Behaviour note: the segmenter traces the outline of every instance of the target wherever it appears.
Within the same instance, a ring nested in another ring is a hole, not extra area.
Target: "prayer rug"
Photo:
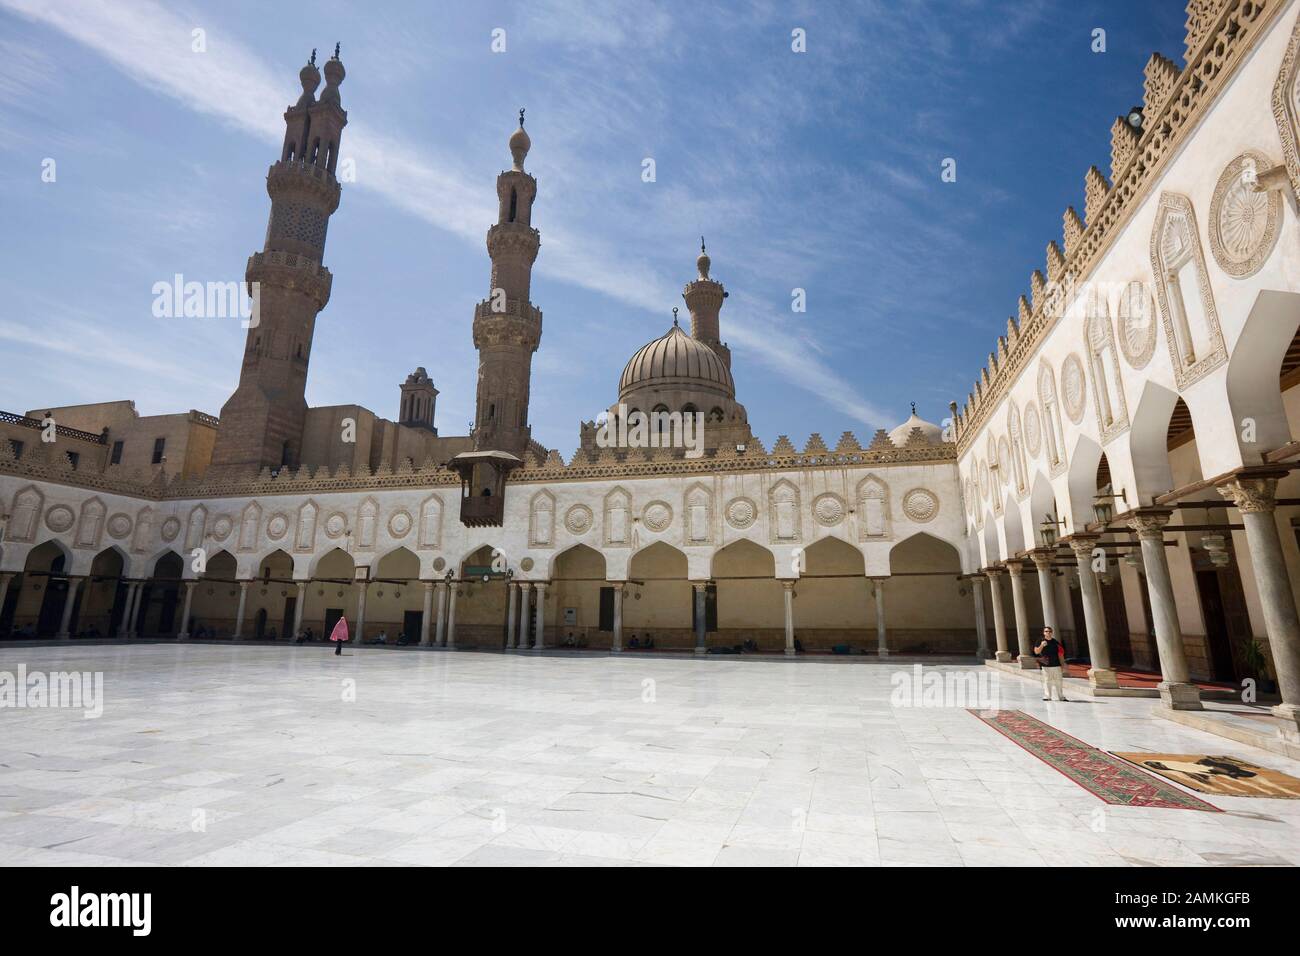
[[[970,712],[1032,754],[1107,803],[1129,806],[1191,809],[1219,812],[1217,808],[1137,768],[1131,763],[1093,747],[1021,711],[1013,710],[986,712],[973,709]]]

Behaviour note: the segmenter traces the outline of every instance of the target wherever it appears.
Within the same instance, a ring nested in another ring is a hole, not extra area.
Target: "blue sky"
[[[533,221],[543,236],[531,294],[545,315],[542,345],[534,360],[531,417],[535,439],[570,454],[579,425],[616,400],[618,375],[635,348],[666,330],[704,233],[717,277],[731,292],[721,317],[741,401],[759,438],[859,435],[903,421],[913,400],[924,417],[941,421],[951,399],[962,402],[1051,238],[1059,241],[1064,207],[1082,208],[1083,171],[1094,163],[1109,175],[1109,124],[1142,97],[1142,68],[1153,49],[1182,62],[1182,2],[682,3],[533,1],[525,3],[184,3],[0,0],[0,354],[4,355],[0,408],[17,412],[45,405],[133,398],[144,415],[196,408],[216,414],[236,384],[244,334],[235,321],[154,318],[151,286],[178,273],[198,282],[240,280],[248,254],[261,248],[269,205],[263,180],[283,137],[282,111],[299,96],[297,72],[314,46],[322,63],[338,40],[348,74],[340,92],[350,118],[340,154],[357,164],[331,225],[324,262],[334,274],[333,298],[318,320],[307,398],[312,405],[358,403],[392,419],[404,375],[423,364],[440,390],[437,423],[442,434],[464,434],[473,415],[476,361],[471,339],[472,306],[490,291],[484,234],[496,214],[495,175],[510,164],[506,141],[524,105],[533,147],[526,166],[540,181]],[[791,52],[791,29],[806,30],[807,53]],[[806,289],[807,312],[790,311],[793,288]],[[940,181],[946,157],[957,160],[957,182]],[[1106,53],[1090,51],[1096,27],[1106,29]],[[644,158],[655,159],[657,182],[641,181]],[[491,52],[493,29],[505,29],[506,52]],[[41,182],[44,159],[56,160],[56,182]],[[207,52],[192,52],[193,29],[205,30]]]

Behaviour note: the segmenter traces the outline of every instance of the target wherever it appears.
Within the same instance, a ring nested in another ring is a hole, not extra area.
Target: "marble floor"
[[[97,720],[67,709],[0,709],[0,864],[11,865],[923,865],[1161,865],[1300,864],[1300,801],[1202,796],[1226,812],[1110,807],[959,707],[891,706],[891,680],[912,667],[904,662],[513,655],[364,649],[336,657],[325,647],[161,645],[0,647],[0,671],[102,671],[104,712]],[[1105,750],[1233,754],[1299,776],[1300,762],[1150,717],[1151,700],[1114,698],[1046,704],[1033,683],[1003,678],[999,686],[1003,707],[1021,709]]]

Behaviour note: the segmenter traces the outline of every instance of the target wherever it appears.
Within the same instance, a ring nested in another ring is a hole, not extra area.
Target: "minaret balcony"
[[[487,249],[490,257],[495,259],[501,256],[516,256],[527,259],[530,264],[536,259],[540,246],[540,232],[535,228],[519,222],[503,222],[491,226],[487,234]]]
[[[267,177],[267,191],[273,200],[284,194],[306,195],[319,201],[331,215],[337,209],[341,193],[341,187],[334,175],[327,168],[299,159],[278,161],[270,166]]]
[[[322,310],[329,300],[332,284],[332,275],[327,267],[305,256],[287,252],[271,251],[255,253],[249,257],[245,275],[246,281],[300,292],[315,301],[317,311]]]

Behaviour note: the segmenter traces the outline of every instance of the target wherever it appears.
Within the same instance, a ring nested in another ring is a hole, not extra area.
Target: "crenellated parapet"
[[[1112,127],[1111,181],[1094,165],[1085,173],[1083,219],[1070,207],[1063,217],[1062,248],[1053,243],[1048,247],[1047,279],[1037,270],[1031,275],[1029,297],[1021,296],[1018,305],[1018,335],[1013,342],[1009,336],[1005,357],[993,352],[955,420],[959,447],[964,451],[1051,329],[1092,274],[1188,136],[1286,4],[1281,0],[1191,0],[1187,6],[1186,62],[1182,68],[1161,54],[1154,54],[1144,68],[1144,101],[1139,128],[1121,117]]]
[[[462,479],[443,462],[430,459],[420,463],[405,458],[395,470],[386,463],[373,471],[367,466],[310,467],[250,470],[234,473],[223,469],[185,478],[164,473],[160,467],[147,472],[111,466],[101,472],[74,468],[67,455],[49,445],[16,461],[8,441],[0,438],[0,475],[14,475],[32,480],[120,494],[146,500],[178,500],[318,494],[404,488],[457,486]],[[761,440],[754,439],[739,450],[734,446],[720,446],[715,453],[692,459],[673,448],[600,449],[593,455],[580,447],[566,464],[559,452],[531,442],[524,456],[524,466],[512,472],[507,483],[649,476],[660,474],[709,474],[842,466],[882,466],[956,462],[957,446],[952,441],[932,442],[916,427],[900,445],[883,429],[877,431],[865,449],[851,432],[843,432],[832,451],[818,433],[811,434],[801,452],[787,436],[779,436],[769,452]]]

